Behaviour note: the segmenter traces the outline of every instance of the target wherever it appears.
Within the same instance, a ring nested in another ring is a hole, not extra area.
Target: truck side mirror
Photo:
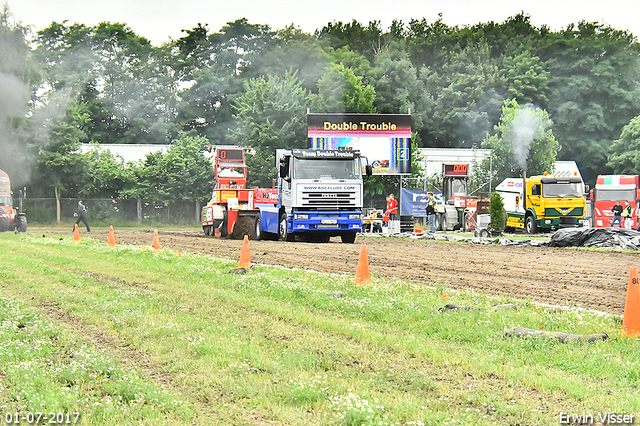
[[[365,174],[366,176],[370,176],[374,173],[372,173],[373,168],[372,165],[365,165]]]
[[[280,160],[279,173],[280,178],[284,179],[286,180],[289,173],[289,157],[285,157]]]
[[[590,188],[588,184],[584,184],[584,194],[588,194],[590,192]]]

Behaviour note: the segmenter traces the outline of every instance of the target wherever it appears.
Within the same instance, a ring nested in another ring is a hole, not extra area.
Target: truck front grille
[[[332,209],[336,210],[343,209],[354,209],[358,205],[356,193],[355,191],[338,192],[328,192],[306,191],[302,191],[301,208],[328,209]]]

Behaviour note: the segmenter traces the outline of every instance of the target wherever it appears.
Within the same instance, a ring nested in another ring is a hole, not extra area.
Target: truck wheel
[[[255,239],[258,240],[262,240],[263,238],[263,234],[261,222],[261,216],[259,212],[255,220],[254,227],[254,231]]]
[[[9,230],[10,228],[10,222],[9,218],[5,217],[0,217],[0,232],[4,232]]]
[[[533,216],[528,216],[525,221],[525,231],[529,234],[534,234],[538,231],[536,222]]]
[[[355,242],[357,234],[356,232],[350,232],[341,235],[341,239],[342,243],[348,244],[352,244]]]
[[[295,236],[290,234],[288,231],[287,226],[287,219],[286,214],[283,213],[280,217],[279,228],[279,240],[281,241],[285,241],[290,242],[294,241]]]
[[[469,232],[470,230],[469,215],[470,214],[465,212],[463,216],[463,231],[465,232]]]
[[[203,231],[206,237],[211,235],[211,230],[212,226],[208,225],[204,225],[203,227]]]
[[[228,212],[225,210],[223,213],[223,219],[221,223],[219,228],[221,237],[227,237],[228,235],[228,225],[227,227],[228,221]]]
[[[18,225],[17,228],[17,232],[23,233],[27,231],[27,220],[25,216],[18,216],[16,220],[17,220]]]
[[[447,224],[446,213],[442,214],[440,214],[439,229],[441,231],[447,231]]]

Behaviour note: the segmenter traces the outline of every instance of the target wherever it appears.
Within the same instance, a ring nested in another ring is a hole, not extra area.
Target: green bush
[[[506,223],[506,216],[503,197],[497,192],[493,192],[490,199],[489,211],[491,219],[490,225],[493,229],[498,230],[504,230]]]

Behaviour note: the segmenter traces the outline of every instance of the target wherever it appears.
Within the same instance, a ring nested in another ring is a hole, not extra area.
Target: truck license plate
[[[337,220],[331,220],[325,219],[327,220],[322,220],[321,224],[337,224]]]

